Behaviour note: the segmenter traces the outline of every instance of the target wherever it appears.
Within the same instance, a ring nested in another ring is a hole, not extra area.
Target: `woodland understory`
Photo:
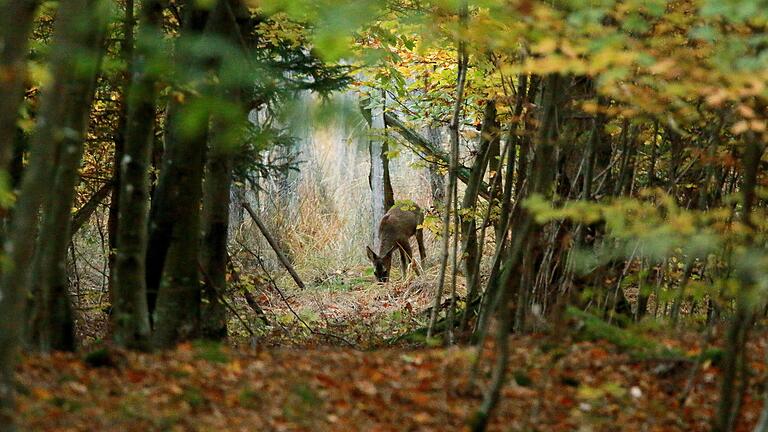
[[[768,156],[768,8],[759,0],[477,0],[0,0],[0,375],[0,431],[154,431],[432,431],[768,431]]]

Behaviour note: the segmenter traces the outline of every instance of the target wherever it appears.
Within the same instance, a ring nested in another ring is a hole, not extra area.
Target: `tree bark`
[[[472,431],[485,431],[491,413],[497,404],[501,390],[506,378],[506,367],[508,355],[508,345],[505,340],[511,329],[512,319],[509,313],[511,301],[516,300],[520,304],[521,298],[525,298],[524,287],[520,287],[520,267],[523,260],[523,252],[529,248],[534,225],[533,217],[528,211],[523,210],[521,216],[515,223],[512,248],[503,266],[495,301],[488,302],[488,306],[497,312],[500,322],[496,337],[499,351],[494,368],[492,384],[485,394],[483,403],[473,419]],[[537,147],[531,173],[530,194],[548,193],[554,179],[555,165],[553,159],[557,129],[556,122],[556,114],[560,90],[560,77],[556,74],[551,74],[548,78],[544,89],[546,93]],[[518,304],[518,308],[523,306]]]
[[[207,124],[192,136],[180,131],[180,112],[185,106],[177,102],[171,102],[168,111],[165,150],[158,188],[152,202],[153,215],[158,217],[150,220],[150,240],[148,254],[148,268],[154,267],[152,259],[158,258],[163,264],[155,311],[153,345],[160,348],[172,347],[177,342],[198,337],[200,328],[201,289],[198,263],[200,242],[200,206],[202,195],[202,184],[203,156],[208,133]],[[154,242],[159,236],[167,245],[167,254],[152,247],[164,248],[165,244]],[[152,287],[155,281],[148,281],[148,288]]]
[[[494,151],[499,152],[493,148],[498,146],[499,139],[495,100],[491,100],[486,103],[484,111],[480,140],[478,145],[476,158],[470,170],[471,174],[462,200],[461,208],[464,213],[461,216],[462,255],[464,261],[465,276],[470,289],[467,296],[468,303],[473,301],[476,293],[474,289],[475,285],[476,269],[481,258],[478,254],[478,242],[476,228],[476,208],[480,185],[486,171],[486,166],[494,165],[498,171],[498,159],[495,164],[491,164],[491,157]]]
[[[204,282],[203,293],[205,301],[202,306],[201,315],[201,336],[212,339],[223,339],[227,336],[226,307],[222,299],[227,287],[227,266],[228,260],[227,247],[230,213],[230,192],[232,185],[233,163],[233,149],[238,148],[239,135],[234,135],[228,131],[243,129],[240,120],[245,120],[246,115],[243,111],[241,119],[228,118],[224,113],[212,112],[211,117],[211,137],[206,162],[203,189],[202,237],[201,254],[201,267],[204,274]],[[210,29],[213,34],[221,34],[224,39],[235,45],[239,42],[240,27],[226,0],[219,2],[211,19]],[[241,91],[238,84],[234,88],[226,83],[222,83],[218,93],[223,100],[230,101],[238,106],[242,105]]]
[[[456,185],[458,173],[458,166],[461,114],[464,101],[464,94],[468,64],[468,54],[464,40],[458,40],[458,46],[457,63],[458,67],[457,76],[456,93],[450,127],[450,136],[451,146],[449,172],[449,178],[446,203],[443,216],[443,226],[440,269],[437,292],[436,292],[427,330],[427,338],[431,338],[436,323],[443,292],[448,261],[449,253],[450,227],[452,213],[451,206],[456,197]],[[462,26],[466,26],[468,14],[468,6],[466,0],[460,5],[459,16]],[[458,213],[453,216],[458,218]],[[449,334],[453,331],[449,329]]]
[[[385,128],[384,115],[384,105],[375,106],[370,110],[365,110],[364,116],[368,120],[371,137],[368,142],[370,160],[369,185],[371,190],[372,228],[374,249],[379,253],[380,241],[378,227],[383,216],[394,203],[394,196],[390,180],[386,141],[383,137]]]
[[[144,0],[141,5],[139,40],[133,60],[133,72],[127,99],[127,109],[124,156],[120,162],[120,190],[118,203],[117,246],[114,277],[115,299],[113,316],[114,340],[120,346],[143,349],[149,349],[150,324],[147,304],[145,271],[145,259],[147,243],[147,212],[149,196],[148,170],[153,141],[157,72],[148,68],[147,64],[154,45],[162,42],[159,26],[162,16],[162,3],[157,0]]]
[[[121,175],[120,164],[125,155],[125,137],[128,109],[128,94],[131,81],[130,73],[133,69],[133,60],[135,39],[134,34],[134,26],[135,22],[134,11],[135,4],[133,0],[125,0],[125,14],[123,24],[123,40],[121,46],[121,54],[126,64],[126,69],[122,76],[121,88],[122,96],[117,129],[115,132],[113,166],[113,176],[111,185],[108,218],[107,225],[109,250],[108,255],[108,262],[109,274],[108,287],[110,304],[115,304],[115,286],[114,282],[116,257]]]
[[[60,6],[51,55],[52,75],[56,78],[50,87],[43,93],[36,131],[31,143],[30,160],[21,182],[21,190],[10,225],[10,232],[4,243],[5,256],[10,264],[0,280],[0,339],[0,424],[6,430],[14,430],[14,371],[18,356],[24,301],[28,292],[31,263],[38,226],[38,212],[47,195],[48,181],[54,166],[57,146],[64,137],[65,112],[72,107],[67,106],[66,79],[73,74],[75,57],[71,55],[70,49],[78,44],[78,32],[84,29],[78,18],[83,2],[65,2]]]
[[[54,133],[54,144],[59,150],[59,156],[53,176],[53,185],[48,189],[49,197],[45,199],[41,227],[36,250],[36,271],[33,277],[36,296],[34,300],[36,315],[32,338],[40,352],[47,352],[52,349],[73,351],[75,347],[73,314],[68,293],[66,257],[71,235],[72,214],[71,209],[74,202],[76,185],[79,179],[79,172],[92,99],[103,52],[102,44],[106,29],[106,14],[98,0],[74,0],[78,8],[75,20],[91,23],[76,34],[69,46],[69,54],[77,58],[78,64],[71,62],[71,69],[58,78],[64,82],[64,109],[61,113],[61,124],[56,126],[62,132]]]
[[[3,12],[0,16],[0,82],[0,140],[0,192],[6,188],[10,190],[14,189],[17,184],[22,166],[21,161],[17,154],[19,140],[24,138],[17,126],[18,110],[23,98],[24,83],[26,76],[26,56],[28,52],[29,36],[35,12],[39,3],[39,0],[7,0],[2,3]],[[5,208],[0,203],[0,243],[4,243],[10,217],[10,209]]]
[[[746,271],[741,271],[739,275],[739,285],[735,300],[736,304],[735,315],[731,318],[724,347],[723,370],[721,393],[717,414],[713,422],[713,432],[730,432],[733,428],[737,417],[739,404],[736,399],[736,388],[737,374],[744,385],[744,380],[750,379],[744,372],[744,368],[739,368],[739,364],[745,361],[746,351],[744,346],[745,334],[753,323],[753,292],[757,278]],[[764,148],[750,132],[743,161],[744,173],[741,188],[741,192],[743,208],[742,222],[750,231],[758,229],[751,218],[756,199],[756,194],[758,171]],[[754,236],[747,236],[747,247],[753,247]]]
[[[445,196],[445,176],[440,172],[440,168],[430,163],[428,167],[429,173],[431,194],[432,196],[432,205],[439,208],[444,204]],[[441,136],[440,129],[431,125],[427,128],[427,138],[432,148],[441,148]]]
[[[186,237],[195,224],[199,227],[199,203],[202,193],[201,184],[203,164],[203,155],[207,137],[207,124],[195,130],[192,135],[179,131],[179,115],[195,96],[186,92],[183,102],[176,98],[169,100],[165,123],[164,148],[157,186],[152,196],[149,220],[149,233],[145,263],[148,308],[151,319],[156,320],[156,307],[172,246],[178,241],[192,241]],[[181,31],[181,37],[199,36],[205,27],[209,12],[198,9],[190,4],[187,9]],[[197,261],[197,246],[189,244],[196,252],[176,248],[176,252],[195,258],[176,269],[186,274],[177,274],[172,277],[179,283],[195,281],[199,278],[197,266],[188,265]],[[186,296],[188,319],[199,320],[199,288],[175,286],[172,291],[177,289]],[[174,313],[183,313],[169,303],[170,319]],[[184,332],[196,333],[198,328],[196,324],[189,328],[185,327]],[[180,60],[176,64],[177,69],[187,67]],[[166,328],[171,334],[181,329]],[[193,236],[199,240],[199,233]],[[171,297],[165,296],[172,303]],[[182,203],[190,205],[185,208]],[[173,320],[187,318],[177,317]],[[178,260],[184,257],[174,257]],[[179,228],[178,224],[185,225]]]

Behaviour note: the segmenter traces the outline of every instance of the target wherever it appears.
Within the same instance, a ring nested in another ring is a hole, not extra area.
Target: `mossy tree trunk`
[[[227,245],[230,215],[230,203],[233,169],[233,154],[242,136],[231,131],[243,129],[241,122],[245,120],[245,114],[241,108],[237,114],[242,114],[242,118],[234,118],[215,112],[211,114],[211,133],[205,168],[205,177],[203,189],[202,238],[201,251],[201,266],[203,273],[203,291],[204,301],[201,312],[201,336],[213,339],[222,339],[227,336],[226,315],[226,308],[223,300],[227,285],[226,279],[227,269]],[[238,21],[231,21],[237,11],[241,10],[238,0],[232,1],[220,1],[211,19],[210,30],[236,45],[241,41],[242,27]],[[217,94],[225,100],[230,101],[240,108],[242,99],[239,85],[223,82]]]
[[[208,135],[208,122],[195,126],[185,123],[184,111],[188,110],[197,97],[189,92],[184,92],[184,98],[171,98],[167,110],[164,153],[156,191],[153,196],[150,214],[150,233],[147,257],[147,286],[149,294],[157,288],[156,304],[154,308],[154,322],[153,345],[160,348],[170,347],[178,342],[200,336],[201,290],[199,264],[202,186],[204,156]],[[196,9],[189,5],[181,33],[190,36],[201,33],[208,19],[208,12]],[[178,60],[176,67],[185,67]]]
[[[34,272],[32,280],[35,294],[34,303],[34,320],[31,337],[37,349],[43,352],[54,350],[75,350],[73,314],[68,293],[68,283],[66,257],[71,235],[72,213],[83,150],[89,112],[95,89],[95,84],[103,53],[103,40],[105,35],[107,14],[100,0],[76,0],[79,10],[75,19],[88,24],[67,47],[68,53],[73,59],[72,68],[58,78],[64,83],[63,94],[65,108],[61,113],[60,123],[55,126],[59,132],[53,134],[54,144],[58,150],[58,159],[52,176],[53,184],[47,189],[48,197],[44,201],[41,229],[37,241]]]
[[[153,141],[157,72],[147,67],[153,47],[162,40],[159,26],[162,16],[162,2],[154,0],[146,0],[141,3],[141,9],[136,50],[133,57],[133,67],[131,83],[127,95],[127,110],[124,155],[120,163],[120,190],[118,203],[117,240],[114,272],[113,338],[118,345],[146,350],[149,346],[150,326],[146,299],[145,260],[147,241],[147,213],[149,194],[148,172]]]
[[[71,81],[77,68],[79,59],[72,55],[72,50],[86,45],[83,39],[90,33],[90,26],[83,26],[83,17],[90,2],[82,1],[63,2],[58,11],[50,60],[54,82],[43,92],[36,130],[31,142],[29,161],[21,182],[19,196],[10,225],[10,230],[4,244],[5,256],[9,263],[0,280],[0,337],[0,424],[3,430],[13,430],[14,402],[14,370],[18,357],[18,351],[22,330],[24,301],[27,297],[35,242],[39,223],[39,210],[48,196],[49,179],[54,167],[58,148],[65,140],[74,139],[68,122],[78,117],[68,115],[73,108]]]

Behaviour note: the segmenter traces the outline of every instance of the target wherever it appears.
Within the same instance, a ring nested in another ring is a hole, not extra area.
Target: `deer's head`
[[[395,246],[391,247],[386,253],[380,256],[376,253],[367,245],[367,255],[374,267],[374,275],[379,282],[387,282],[391,265],[391,259]]]

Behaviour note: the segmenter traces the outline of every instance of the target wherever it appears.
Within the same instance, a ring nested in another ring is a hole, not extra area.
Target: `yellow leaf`
[[[744,117],[747,118],[754,118],[755,114],[754,110],[750,107],[742,104],[737,107],[738,112]]]
[[[765,121],[759,120],[752,120],[750,123],[750,128],[752,131],[761,132],[765,132],[766,130],[766,125]]]
[[[744,120],[742,120],[733,125],[732,129],[731,127],[731,132],[736,135],[742,134],[743,133],[750,129],[750,126],[748,122]]]
[[[533,52],[542,54],[546,54],[553,53],[557,48],[557,41],[552,38],[546,38],[541,41],[535,45],[532,49]]]

